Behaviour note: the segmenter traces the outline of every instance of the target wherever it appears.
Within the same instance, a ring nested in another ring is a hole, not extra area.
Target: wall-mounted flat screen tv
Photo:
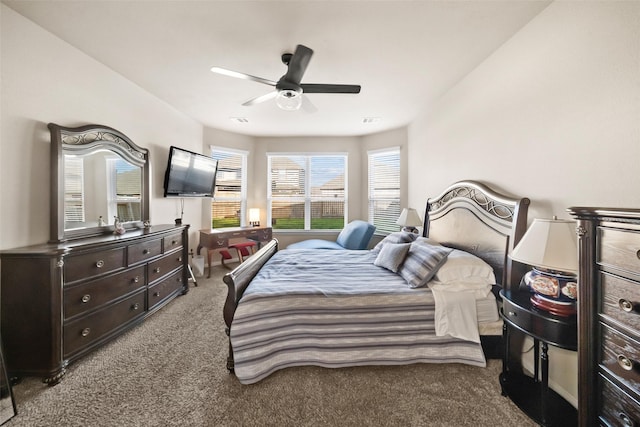
[[[169,152],[168,163],[165,175],[164,184],[164,197],[213,197],[215,188],[217,168],[218,161],[210,157],[173,146],[171,146]]]

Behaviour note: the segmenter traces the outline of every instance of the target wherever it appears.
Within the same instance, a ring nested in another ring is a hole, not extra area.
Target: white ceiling
[[[405,126],[487,57],[548,5],[549,1],[301,1],[131,1],[1,0],[8,6],[166,102],[206,126],[249,135],[280,136],[362,135]],[[363,89],[359,95],[317,94],[306,95],[316,108],[316,112],[279,110],[273,101],[249,107],[240,106],[247,99],[272,91],[271,87],[251,81],[236,79],[211,73],[210,68],[214,65],[277,81],[287,70],[280,60],[281,53],[292,52],[297,44],[303,44],[316,51],[301,82],[359,84]],[[364,117],[380,117],[380,122],[363,124]],[[249,123],[237,123],[232,117],[245,117]]]

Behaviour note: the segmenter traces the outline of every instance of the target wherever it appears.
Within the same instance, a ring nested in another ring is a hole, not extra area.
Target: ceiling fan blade
[[[254,76],[247,74],[226,69],[218,67],[212,67],[211,71],[215,73],[231,77],[243,79],[257,82],[269,85],[275,87],[277,83],[274,81]]]
[[[298,45],[289,62],[287,72],[282,78],[288,82],[296,84],[294,85],[299,85],[305,72],[313,53],[313,50],[303,45]]]
[[[264,102],[270,99],[272,99],[276,97],[278,93],[277,91],[273,91],[266,94],[255,97],[248,100],[241,105],[245,106],[249,106]]]
[[[304,93],[334,93],[355,94],[360,93],[361,87],[360,85],[329,84],[301,84],[301,89],[302,87]]]

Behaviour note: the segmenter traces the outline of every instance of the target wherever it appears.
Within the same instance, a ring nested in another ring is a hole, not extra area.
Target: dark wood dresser
[[[574,207],[568,210],[578,220],[579,256],[580,261],[578,285],[579,381],[578,386],[579,422],[580,426],[640,426],[640,209],[621,209]]]
[[[188,226],[164,225],[129,231],[121,236],[110,234],[65,242],[39,245],[7,250],[0,252],[1,326],[8,373],[9,377],[42,376],[45,382],[52,385],[60,381],[67,365],[118,336],[156,311],[175,297],[188,292]]]

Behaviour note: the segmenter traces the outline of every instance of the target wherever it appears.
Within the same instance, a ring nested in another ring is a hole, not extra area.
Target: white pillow
[[[419,236],[421,237],[417,237],[416,241],[420,242],[424,242],[429,244],[432,245],[438,246],[442,246],[440,243],[433,239],[426,237]]]
[[[453,249],[447,258],[445,262],[437,271],[434,279],[442,283],[454,283],[462,281],[467,283],[470,279],[476,283],[496,284],[495,275],[492,267],[477,256],[461,250]]]

